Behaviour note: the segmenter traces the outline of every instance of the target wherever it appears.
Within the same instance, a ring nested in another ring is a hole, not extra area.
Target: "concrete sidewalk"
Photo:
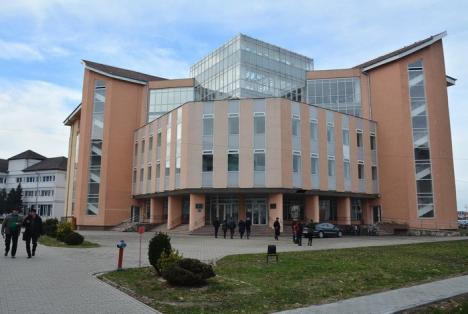
[[[290,314],[319,313],[341,313],[380,314],[393,313],[455,296],[461,294],[468,293],[468,276],[461,276],[420,285],[383,292],[344,300],[334,303],[313,306],[280,312]]]

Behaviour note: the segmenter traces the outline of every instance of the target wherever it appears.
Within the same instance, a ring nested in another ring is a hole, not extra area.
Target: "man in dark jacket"
[[[250,217],[247,217],[245,224],[246,234],[248,240],[250,238],[251,230],[252,223],[251,222]]]
[[[230,236],[232,240],[234,235],[234,234],[236,226],[236,225],[233,218],[231,217],[229,222],[228,225],[230,232]]]
[[[275,240],[278,240],[278,238],[280,234],[281,227],[278,216],[276,219],[276,220],[273,225],[274,229]]]
[[[218,217],[215,217],[215,218],[213,222],[214,229],[215,233],[215,238],[219,237],[218,236],[218,232],[220,225],[220,221],[219,223]]]
[[[19,236],[21,232],[22,217],[18,213],[18,209],[13,209],[11,214],[6,216],[6,217],[2,224],[1,229],[1,233],[5,238],[5,256],[8,256],[10,249],[10,244],[12,244],[11,251],[11,258],[15,258],[16,253],[17,249],[17,244]]]
[[[242,240],[245,232],[245,228],[246,226],[245,222],[241,219],[238,224],[239,233],[240,235],[240,237]]]
[[[296,230],[297,230],[296,233],[297,242],[298,246],[302,246],[303,228],[303,224],[300,220],[298,223],[297,221]]]
[[[224,219],[222,224],[222,228],[224,237],[224,239],[226,239],[226,235],[228,227],[228,223],[227,223],[226,219]]]
[[[26,243],[26,250],[29,258],[36,255],[35,254],[37,246],[37,242],[38,238],[42,235],[43,231],[42,225],[42,221],[41,217],[37,214],[35,209],[32,209],[27,217],[23,221],[23,226],[25,227],[25,231],[23,235],[23,239]],[[33,245],[31,253],[31,240]]]

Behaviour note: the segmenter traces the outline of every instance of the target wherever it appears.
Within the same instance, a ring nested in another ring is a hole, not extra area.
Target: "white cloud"
[[[0,39],[0,59],[11,60],[15,59],[20,60],[33,61],[42,60],[45,58],[40,51],[29,44],[17,42],[10,42]]]
[[[46,156],[67,156],[69,128],[63,125],[63,121],[66,117],[79,102],[81,98],[81,92],[76,90],[42,81],[22,81],[10,82],[0,81],[0,136],[0,158],[8,158],[25,150],[30,149]]]

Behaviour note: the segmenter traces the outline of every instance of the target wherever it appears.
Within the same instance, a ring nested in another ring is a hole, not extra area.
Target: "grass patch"
[[[77,248],[92,248],[99,247],[99,244],[92,242],[87,241],[85,240],[82,244],[78,245],[69,245],[54,238],[49,236],[44,235],[39,238],[38,242],[43,245],[47,246],[56,247]]]
[[[152,268],[138,268],[104,274],[103,277],[122,287],[132,290],[136,295],[144,298],[149,305],[164,313],[265,313],[329,302],[352,297],[444,278],[461,274],[468,273],[468,240],[390,246],[314,251],[280,253],[279,263],[265,264],[265,254],[232,255],[219,260],[215,269],[217,277],[208,280],[208,286],[201,288],[174,288],[159,280]]]

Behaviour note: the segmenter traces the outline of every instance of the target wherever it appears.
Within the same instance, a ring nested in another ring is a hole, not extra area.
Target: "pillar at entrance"
[[[319,196],[317,195],[308,195],[307,194],[306,199],[305,218],[307,223],[309,223],[311,219],[315,223],[319,223]]]
[[[172,229],[181,224],[182,222],[182,197],[180,196],[169,196],[168,199],[168,214],[167,225],[167,229]]]
[[[373,224],[372,208],[373,202],[368,200],[363,199],[362,201],[361,199],[362,205],[362,223],[368,225]]]
[[[281,193],[276,193],[274,194],[270,194],[267,206],[267,210],[269,219],[269,224],[270,228],[273,228],[273,224],[278,216],[280,223],[281,227],[281,231],[283,231],[284,226],[283,225],[283,194]]]
[[[151,198],[150,204],[151,214],[150,223],[155,224],[163,223],[163,198]]]
[[[341,225],[350,225],[351,223],[351,198],[349,197],[338,198],[337,219],[337,223]]]
[[[189,225],[189,231],[195,230],[205,225],[205,214],[206,210],[205,205],[205,194],[190,194],[190,202]]]

